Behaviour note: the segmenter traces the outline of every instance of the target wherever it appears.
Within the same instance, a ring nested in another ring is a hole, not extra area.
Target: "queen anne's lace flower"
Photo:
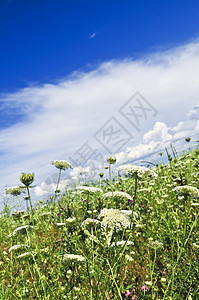
[[[191,197],[199,197],[199,190],[196,188],[192,186],[184,185],[186,186],[179,186],[175,187],[173,191],[180,193],[189,193]]]
[[[6,194],[10,194],[14,196],[19,196],[23,191],[24,193],[24,188],[23,188],[19,186],[14,186],[12,187],[6,188]]]
[[[68,254],[64,254],[63,257],[63,261],[78,262],[83,262],[85,261],[85,257],[84,257],[81,255]]]
[[[104,229],[104,230],[109,229],[115,228],[116,231],[119,231],[130,226],[130,217],[126,214],[117,209],[110,209],[104,208],[100,213],[98,217],[100,219],[102,218],[101,224]]]
[[[77,186],[76,189],[82,191],[82,192],[86,191],[92,193],[100,192],[101,194],[103,191],[103,190],[99,188],[94,187],[82,186]]]
[[[26,226],[19,227],[13,231],[13,235],[12,233],[13,236],[21,234],[26,234],[27,231],[32,231],[33,230],[33,226],[29,225],[24,225]]]
[[[87,226],[91,224],[94,225],[92,224],[96,225],[94,224],[100,224],[102,223],[98,220],[93,219],[89,218],[87,218],[87,219],[83,221],[81,225],[82,227]]]
[[[132,197],[127,193],[119,191],[116,191],[112,192],[108,192],[102,195],[103,198],[114,197],[118,197],[125,198],[129,200],[132,200]]]
[[[27,247],[27,245],[22,244],[20,245],[15,245],[10,248],[9,249],[9,253],[12,251],[22,248]]]
[[[17,259],[24,258],[28,258],[32,257],[32,253],[28,252],[27,252],[25,253],[24,253],[16,257]]]
[[[149,247],[155,249],[156,249],[160,248],[161,250],[161,248],[164,249],[163,243],[156,240],[157,241],[153,241],[149,242]]]
[[[65,221],[67,222],[65,223],[71,224],[75,223],[76,219],[75,217],[71,218],[67,218]]]
[[[145,175],[150,176],[154,176],[156,178],[158,177],[157,173],[156,173],[152,170],[148,168],[142,166],[132,165],[123,165],[121,166],[116,170],[121,171],[128,173],[129,174],[133,174],[137,173],[139,177],[140,176]]]
[[[73,169],[72,168],[72,165],[68,162],[65,160],[53,160],[52,162],[52,166],[53,165],[57,168],[61,170],[65,170],[64,171],[69,168]]]
[[[118,247],[120,246],[123,247],[124,245],[128,246],[133,245],[135,244],[131,241],[117,241],[119,242],[115,242],[110,245],[112,247],[116,247],[114,246]]]

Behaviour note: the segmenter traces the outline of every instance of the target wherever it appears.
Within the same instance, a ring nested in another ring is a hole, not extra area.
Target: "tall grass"
[[[34,179],[29,182],[22,180],[23,186],[19,186],[16,193],[8,189],[8,193],[15,197],[19,197],[22,188],[27,190],[27,198],[31,207],[25,211],[11,212],[8,205],[1,213],[0,226],[0,299],[69,299],[95,300],[108,299],[199,299],[199,233],[198,229],[199,213],[198,189],[199,185],[199,148],[178,157],[175,151],[173,158],[168,152],[169,164],[159,164],[152,168],[158,176],[154,176],[150,173],[137,171],[124,173],[119,172],[117,177],[112,177],[111,170],[115,168],[113,162],[109,160],[109,172],[110,180],[104,179],[101,173],[99,177],[99,183],[92,185],[88,182],[85,186],[59,194],[59,183],[64,166],[55,166],[59,169],[58,180],[54,198],[44,203],[40,202],[35,209],[32,206],[30,189]],[[174,189],[178,186],[186,186],[183,190]],[[197,189],[189,189],[190,185]]]

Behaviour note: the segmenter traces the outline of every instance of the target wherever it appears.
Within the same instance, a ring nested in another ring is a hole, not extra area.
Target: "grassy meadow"
[[[6,192],[15,202],[23,196],[28,208],[24,211],[11,211],[7,203],[0,215],[0,299],[4,300],[15,299],[79,299],[83,300],[130,299],[134,300],[149,299],[180,299],[199,299],[199,148],[178,156],[175,149],[171,148],[168,154],[168,164],[160,163],[156,165],[151,164],[147,167],[140,167],[132,165],[124,165],[119,168],[116,176],[112,176],[112,170],[116,170],[114,157],[108,158],[109,178],[105,178],[103,173],[100,173],[98,182],[89,182],[82,186],[78,186],[74,189],[66,189],[60,194],[59,183],[62,173],[72,166],[65,161],[53,161],[52,164],[57,168],[58,176],[57,188],[54,195],[44,202],[40,201],[37,206],[33,208],[31,195],[34,188],[34,174],[21,173],[19,186],[7,188]]]

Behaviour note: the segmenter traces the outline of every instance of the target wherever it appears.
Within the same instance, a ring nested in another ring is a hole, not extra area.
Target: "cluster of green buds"
[[[30,174],[32,173],[22,173],[20,177],[20,181],[27,187],[28,187],[33,183],[35,178],[35,174],[34,173]]]
[[[17,197],[18,196],[23,192],[24,192],[24,189],[23,188],[19,186],[15,186],[15,187],[6,188],[6,194],[9,194]]]
[[[68,162],[64,160],[53,160],[52,162],[52,166],[53,165],[57,168],[61,170],[65,170],[64,171],[69,168],[73,169],[72,168],[72,165]]]
[[[116,162],[116,158],[114,157],[109,157],[107,160],[108,163],[111,164],[115,164]]]

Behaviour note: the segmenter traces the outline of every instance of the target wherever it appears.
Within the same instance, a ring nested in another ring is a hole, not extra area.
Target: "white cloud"
[[[121,61],[113,60],[102,64],[89,72],[75,72],[70,76],[55,83],[28,87],[11,94],[1,95],[2,106],[8,108],[15,106],[26,115],[25,120],[10,127],[0,131],[0,168],[1,186],[10,185],[16,185],[19,181],[18,177],[22,171],[34,171],[36,175],[36,184],[39,184],[46,179],[49,174],[56,171],[49,163],[54,159],[68,159],[69,156],[73,156],[79,147],[88,140],[92,142],[93,147],[107,155],[106,150],[93,138],[93,134],[112,116],[118,119],[126,129],[135,137],[118,152],[122,161],[137,158],[162,148],[165,142],[172,142],[179,138],[183,138],[194,129],[197,135],[196,116],[198,111],[196,103],[199,97],[199,41],[197,40],[186,45],[146,56],[137,60],[125,59]],[[150,116],[145,120],[140,118],[141,128],[140,133],[119,113],[119,109],[136,91],[140,92],[159,113],[154,118]],[[186,119],[187,111],[189,119],[190,123]],[[43,191],[47,187],[43,184]]]
[[[153,129],[149,131],[145,134],[144,133],[143,139],[145,143],[150,143],[150,141],[159,141],[166,142],[171,140],[172,139],[172,135],[168,133],[168,129],[166,124],[162,122],[156,122]]]

